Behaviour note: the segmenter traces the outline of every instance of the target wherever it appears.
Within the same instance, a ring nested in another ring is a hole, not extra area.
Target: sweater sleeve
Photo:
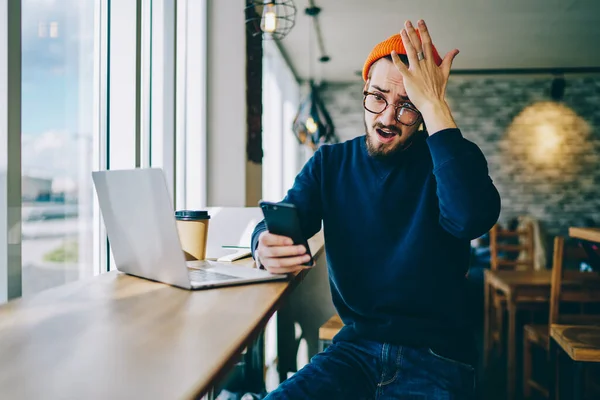
[[[437,184],[437,193],[440,211],[439,222],[444,229],[456,237],[470,240],[479,237],[489,230],[497,220],[500,212],[500,196],[491,179],[488,172],[487,161],[478,146],[464,138],[459,129],[447,129],[431,135],[427,140],[433,162],[433,171]]]
[[[315,153],[296,177],[293,185],[283,200],[283,202],[294,204],[298,210],[299,218],[303,234],[306,239],[310,238],[321,229],[322,214],[321,193],[321,175],[323,154],[322,156],[323,147],[321,147]],[[261,233],[267,230],[264,220],[257,224],[252,235],[252,255],[255,259],[255,251],[258,245],[258,239]]]

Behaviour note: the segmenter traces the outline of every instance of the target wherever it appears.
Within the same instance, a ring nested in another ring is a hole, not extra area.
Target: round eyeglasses
[[[395,109],[395,119],[400,123],[407,126],[411,126],[417,123],[421,115],[420,112],[408,103],[403,103],[399,105],[391,104]],[[362,93],[364,96],[363,105],[366,110],[374,114],[382,114],[388,107],[390,105],[384,97],[379,94],[366,91]]]

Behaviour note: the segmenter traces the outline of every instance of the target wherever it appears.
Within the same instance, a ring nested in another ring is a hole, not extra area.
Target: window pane
[[[100,63],[96,38],[99,33],[96,0],[22,0],[22,214],[23,218],[22,253],[23,296],[93,274],[93,204],[94,196],[91,175],[95,153],[99,151],[94,137],[97,115],[94,111],[96,81],[95,69]]]
[[[206,0],[186,0],[177,2],[177,49],[176,100],[177,104],[176,137],[176,180],[176,208],[202,209],[206,206],[206,79],[207,42],[206,35]]]
[[[303,163],[298,164],[302,154],[309,147],[300,145],[291,128],[298,109],[300,88],[279,50],[272,42],[264,41],[263,70],[263,149],[264,153],[263,164],[263,199],[278,201],[283,198],[292,184]]]

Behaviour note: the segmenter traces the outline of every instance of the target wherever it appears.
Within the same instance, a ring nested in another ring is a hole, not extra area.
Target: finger
[[[278,235],[273,234],[265,230],[259,237],[259,243],[266,246],[286,246],[293,245],[293,240],[289,237]]]
[[[262,264],[267,268],[271,268],[275,269],[280,268],[288,268],[298,266],[309,261],[310,261],[310,255],[306,254],[305,255],[299,256],[280,258],[266,258],[262,259]]]
[[[414,48],[416,53],[422,52],[422,45],[418,35],[410,20],[405,21],[405,29],[407,32],[410,40]]]
[[[263,249],[261,249],[261,254],[265,257],[272,258],[293,256],[302,255],[306,254],[306,248],[302,245],[298,245],[296,246],[276,246],[266,247]]]
[[[419,31],[421,38],[421,42],[423,51],[426,59],[433,61],[433,54],[432,41],[427,27],[424,20],[419,20],[418,25]]]
[[[391,54],[392,60],[397,69],[404,75],[404,74],[408,73],[408,69],[407,67],[402,61],[396,52],[396,51],[393,50]]]
[[[443,72],[445,77],[448,78],[453,61],[456,56],[459,52],[458,48],[453,50],[449,51],[445,56],[440,66]]]
[[[403,42],[406,51],[409,62],[409,66],[414,66],[418,65],[418,61],[415,49],[411,42],[411,41],[405,29],[401,30],[401,35]]]

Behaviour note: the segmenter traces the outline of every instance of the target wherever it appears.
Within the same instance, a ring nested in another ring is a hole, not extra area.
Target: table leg
[[[296,372],[296,358],[298,346],[298,342],[295,337],[294,317],[289,302],[281,307],[277,313],[277,352],[278,360],[277,365],[279,376],[279,382],[282,382],[286,380],[289,372]]]
[[[510,400],[515,398],[516,374],[516,327],[517,321],[516,317],[517,309],[512,294],[507,294],[508,318],[508,335],[507,342],[508,340],[507,367],[507,396]]]
[[[487,367],[489,360],[490,347],[491,343],[490,332],[490,317],[491,291],[490,286],[487,281],[487,278],[484,273],[484,339],[483,337],[484,342],[483,351],[484,351],[483,358],[483,364],[484,372]]]
[[[573,366],[573,399],[576,400],[583,399],[584,390],[584,378],[583,363],[574,361]]]
[[[549,338],[549,351],[548,356],[550,371],[548,382],[548,394],[549,392],[548,400],[557,400],[561,397],[559,395],[561,386],[560,385],[560,378],[561,376],[559,368],[560,354],[559,352],[560,350],[553,338]]]
[[[261,393],[265,392],[264,371],[265,362],[264,355],[264,331],[262,331],[257,338],[248,348],[244,357],[244,386],[246,391],[257,393]]]

